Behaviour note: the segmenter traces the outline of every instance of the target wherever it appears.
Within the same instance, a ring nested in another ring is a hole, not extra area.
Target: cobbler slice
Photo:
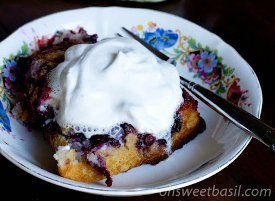
[[[77,181],[88,182],[94,182],[106,178],[106,184],[109,186],[113,185],[111,176],[127,171],[143,164],[156,164],[165,159],[174,151],[179,148],[205,130],[205,123],[197,110],[198,102],[183,89],[182,94],[184,101],[175,113],[174,118],[174,122],[171,131],[171,148],[167,147],[167,140],[163,139],[158,139],[151,133],[139,133],[131,124],[125,123],[120,124],[113,128],[110,133],[94,135],[88,139],[84,134],[73,129],[60,127],[56,120],[53,108],[44,103],[50,98],[51,89],[48,85],[46,77],[48,73],[64,60],[64,53],[70,47],[77,44],[90,43],[97,43],[97,35],[88,35],[84,29],[81,28],[76,31],[65,31],[54,36],[50,39],[39,42],[39,50],[35,51],[27,57],[20,57],[19,62],[20,76],[17,82],[18,102],[14,109],[22,112],[15,114],[22,122],[30,128],[42,128],[44,135],[49,141],[56,152],[54,156],[58,163],[58,170],[61,176]]]

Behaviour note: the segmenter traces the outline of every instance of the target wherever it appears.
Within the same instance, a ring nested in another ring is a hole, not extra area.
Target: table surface
[[[20,26],[29,21],[41,16],[59,11],[90,6],[119,6],[148,8],[165,11],[185,18],[196,23],[217,34],[236,49],[253,68],[259,78],[263,91],[264,102],[261,119],[275,128],[275,99],[272,81],[274,81],[275,53],[274,49],[275,39],[275,24],[274,3],[272,6],[272,0],[207,0],[170,0],[160,3],[145,3],[123,2],[110,0],[0,0],[0,40],[5,38]],[[245,150],[232,164],[217,174],[203,181],[188,187],[193,189],[197,188],[200,189],[214,186],[219,189],[232,188],[241,184],[243,189],[254,188],[268,188],[272,189],[272,197],[266,198],[274,201],[275,193],[275,175],[274,170],[275,166],[274,153],[254,139]],[[13,165],[0,155],[0,165],[1,197],[7,196],[11,199],[20,196],[20,198],[30,200],[46,200],[57,197],[61,197],[65,199],[92,200],[122,200],[122,198],[114,198],[91,195],[70,190],[56,186],[38,179],[26,173]],[[213,197],[179,196],[163,196],[157,194],[153,195],[129,198],[124,198],[138,201],[145,200],[258,200],[260,197],[229,197],[217,196]],[[9,193],[11,189],[15,193]]]

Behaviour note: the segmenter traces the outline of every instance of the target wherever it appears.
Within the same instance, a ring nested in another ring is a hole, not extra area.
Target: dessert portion
[[[53,157],[57,160],[59,173],[64,177],[78,181],[87,182],[94,182],[105,178],[108,186],[112,185],[112,176],[144,164],[155,164],[166,158],[175,150],[179,148],[205,129],[205,124],[197,110],[197,102],[185,91],[180,88],[179,76],[175,67],[168,63],[157,59],[154,55],[137,42],[128,38],[111,38],[96,42],[96,35],[89,35],[82,29],[76,32],[71,32],[70,37],[60,36],[58,40],[54,39],[28,57],[20,58],[19,65],[21,72],[21,77],[18,82],[19,100],[14,109],[22,111],[17,117],[30,127],[40,127],[56,152]]]
[[[168,138],[174,118],[173,117],[175,112],[183,102],[182,91],[180,87],[180,81],[179,76],[175,67],[167,62],[157,61],[154,55],[133,39],[122,37],[117,37],[103,40],[94,44],[82,44],[71,47],[65,52],[65,61],[60,64],[48,74],[48,86],[51,90],[50,97],[40,104],[39,108],[40,112],[47,111],[46,108],[50,107],[54,109],[56,121],[61,128],[65,128],[83,133],[87,139],[96,134],[102,134],[111,133],[111,130],[125,123],[131,124],[139,133],[151,133],[158,139]]]

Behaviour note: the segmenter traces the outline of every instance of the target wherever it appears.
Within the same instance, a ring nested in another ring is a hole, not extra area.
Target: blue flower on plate
[[[8,60],[5,65],[5,68],[3,70],[4,77],[11,79],[9,80],[13,82],[16,80],[16,69],[17,63],[13,60]]]
[[[11,130],[10,121],[8,117],[1,101],[0,102],[0,125],[2,128],[3,129],[6,131],[11,132]]]
[[[211,73],[213,70],[217,65],[218,61],[215,59],[216,55],[212,53],[210,53],[206,51],[205,51],[201,53],[201,57],[199,61],[198,62],[198,66],[206,73]]]
[[[165,30],[161,28],[157,28],[154,32],[145,32],[144,40],[151,45],[156,48],[160,50],[171,47],[176,44],[176,43],[178,39],[178,34],[174,32],[171,30]]]

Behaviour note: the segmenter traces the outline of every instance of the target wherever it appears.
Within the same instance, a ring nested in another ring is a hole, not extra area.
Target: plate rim
[[[219,172],[232,163],[244,150],[250,142],[252,138],[251,136],[247,136],[239,147],[235,154],[232,155],[227,161],[223,163],[213,171],[209,173],[186,182],[182,183],[179,181],[173,183],[161,185],[161,187],[147,188],[123,189],[103,189],[91,187],[91,188],[80,186],[52,178],[33,170],[21,163],[11,156],[0,147],[0,153],[7,159],[21,169],[34,176],[48,182],[59,186],[68,188],[70,189],[88,193],[100,195],[115,196],[134,196],[145,195],[163,192],[164,191],[168,191],[188,186],[194,184],[210,177]],[[32,20],[24,24],[18,28],[0,42],[0,44],[10,38],[14,34],[20,30],[36,21],[42,20],[51,16],[58,15],[69,12],[80,12],[84,10],[109,9],[134,10],[142,11],[151,12],[168,15],[168,16],[185,20],[193,26],[198,26],[204,31],[208,32],[216,37],[228,47],[232,48],[233,51],[247,64],[248,70],[250,70],[255,80],[258,87],[259,93],[259,101],[256,105],[255,111],[251,112],[259,119],[262,111],[263,99],[262,89],[258,78],[254,70],[242,56],[236,50],[236,49],[226,42],[220,37],[214,33],[191,21],[182,17],[169,13],[152,9],[142,8],[121,7],[115,6],[111,6],[109,7],[87,7],[75,9],[71,9],[57,12],[40,17]],[[39,167],[37,167],[43,171],[47,171]]]

